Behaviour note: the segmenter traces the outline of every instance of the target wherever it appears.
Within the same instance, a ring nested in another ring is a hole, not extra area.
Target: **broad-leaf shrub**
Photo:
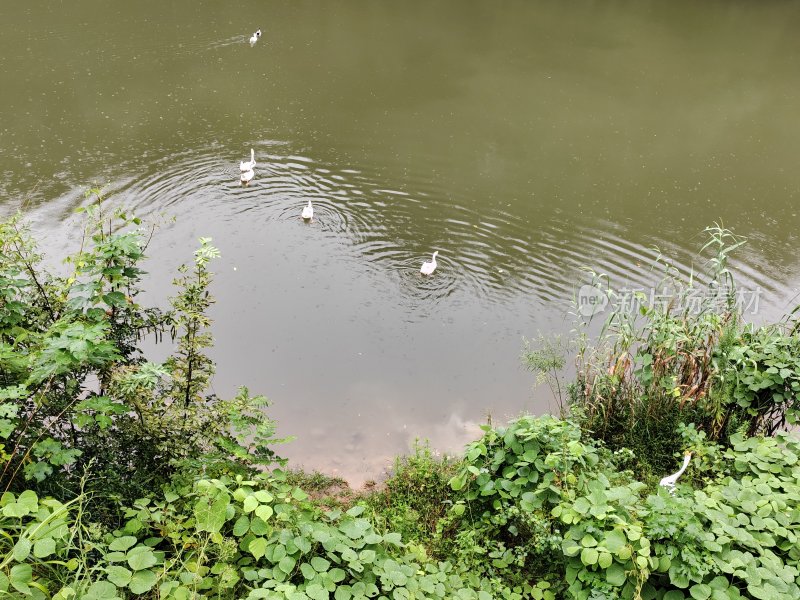
[[[450,482],[454,489],[464,489],[464,505],[454,507],[454,511],[463,515],[465,536],[471,536],[470,529],[482,533],[479,554],[486,553],[493,561],[477,560],[483,568],[497,570],[514,580],[545,579],[558,588],[566,581],[568,594],[577,598],[588,597],[588,592],[602,593],[611,598],[624,594],[630,598],[648,572],[650,549],[635,510],[644,485],[630,480],[628,476],[614,472],[611,455],[584,438],[577,424],[551,417],[522,417],[504,427],[488,430],[481,440],[470,445],[467,450],[467,467]],[[549,591],[541,597],[555,597]]]
[[[394,598],[492,598],[489,584],[444,562],[437,563],[427,559],[423,550],[405,545],[398,533],[378,532],[364,514],[364,506],[356,506],[345,512],[338,510],[322,512],[309,502],[306,493],[269,475],[248,480],[240,477],[233,479],[201,480],[191,490],[167,493],[172,502],[144,503],[128,513],[131,518],[120,533],[125,536],[135,533],[138,538],[158,533],[163,540],[156,547],[166,549],[165,575],[159,583],[160,595],[166,598],[183,598],[195,593],[225,597],[281,599],[286,598],[369,598],[383,595]]]
[[[66,507],[53,500],[40,500],[29,490],[18,496],[8,493],[0,501],[0,523],[8,534],[5,558],[0,564],[0,592],[11,590],[36,598],[75,598],[108,599],[142,596],[181,600],[195,597],[316,600],[334,598],[340,600],[373,598],[490,600],[494,598],[523,598],[523,587],[513,590],[469,572],[451,562],[430,560],[422,547],[406,544],[398,533],[377,531],[360,506],[321,512],[299,488],[282,483],[280,471],[275,476],[261,475],[252,479],[202,479],[189,486],[169,489],[161,500],[142,499],[125,512],[126,521],[121,529],[73,544],[74,533],[79,527]]]
[[[721,599],[736,598],[787,599],[800,597],[800,467],[800,442],[783,434],[773,438],[733,436],[728,450],[707,442],[693,427],[685,428],[685,438],[694,439],[703,462],[714,462],[701,490],[680,483],[674,496],[659,488],[654,490],[632,479],[632,473],[615,469],[619,458],[590,440],[583,439],[576,424],[547,417],[523,417],[502,428],[488,429],[482,439],[468,446],[466,467],[451,482],[452,487],[465,495],[450,513],[462,525],[459,535],[473,544],[457,546],[461,560],[484,572],[498,574],[508,581],[548,580],[568,598]],[[542,544],[541,532],[549,533],[548,543]]]
[[[40,499],[31,489],[17,495],[7,491],[0,496],[0,581],[0,596],[16,594],[20,597],[44,598],[61,587],[61,582],[70,570],[74,572],[78,565],[77,561],[65,562],[73,545],[75,534],[70,513],[78,499],[65,504],[51,498]]]
[[[647,531],[658,555],[661,574],[652,577],[653,589],[672,589],[670,599],[690,598],[751,598],[764,599],[800,597],[800,447],[796,438],[780,435],[774,438],[745,437],[738,435],[732,438],[732,447],[724,452],[724,460],[730,474],[702,489],[673,498],[661,496],[648,498]]]
[[[732,411],[739,411],[743,413],[741,420],[749,424],[749,434],[764,433],[771,435],[787,423],[796,425],[800,408],[797,398],[800,393],[800,336],[788,334],[781,326],[767,326],[758,328],[748,327],[726,354],[727,363],[720,386],[725,392]]]

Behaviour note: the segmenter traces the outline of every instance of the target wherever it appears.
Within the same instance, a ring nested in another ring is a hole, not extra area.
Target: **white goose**
[[[241,182],[243,185],[247,185],[254,177],[254,171],[251,169],[244,171],[241,172]]]
[[[261,31],[259,28],[255,33],[254,32],[250,38],[249,37],[249,42],[251,46],[255,44],[261,36]]]
[[[240,161],[240,172],[252,171],[256,165],[256,162],[254,158],[254,151],[251,147],[251,157],[250,161]]]
[[[302,211],[302,215],[301,215],[304,220],[313,220],[313,208],[311,200],[309,199],[307,206],[304,207]]]
[[[673,493],[677,480],[684,472],[688,466],[692,456],[692,453],[687,451],[684,456],[683,466],[675,473],[661,479],[659,485],[668,488],[670,493]]]
[[[421,265],[420,273],[424,275],[430,275],[434,272],[437,267],[436,256],[438,255],[438,251],[435,251],[432,256],[432,260],[430,261],[423,262],[422,267]]]

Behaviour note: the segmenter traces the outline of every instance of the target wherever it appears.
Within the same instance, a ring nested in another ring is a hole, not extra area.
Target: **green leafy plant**
[[[461,523],[460,538],[471,542],[455,549],[461,563],[490,576],[492,572],[507,581],[538,580],[553,584],[548,590],[576,599],[603,598],[663,599],[700,598],[791,598],[799,594],[800,558],[796,545],[800,515],[800,442],[785,435],[763,438],[734,435],[727,450],[705,440],[704,434],[693,427],[683,427],[683,439],[693,447],[700,467],[710,465],[711,473],[697,478],[690,471],[684,481],[698,481],[701,488],[694,490],[681,482],[675,496],[661,488],[654,490],[632,478],[632,472],[618,469],[619,453],[610,453],[594,441],[585,439],[576,424],[549,418],[522,417],[505,428],[487,429],[483,438],[467,447],[467,464],[450,484],[464,495],[452,508],[451,517]],[[548,544],[537,543],[534,523],[550,535]],[[533,597],[550,597],[542,589],[529,591]]]
[[[727,404],[740,421],[748,424],[748,435],[760,433],[771,435],[787,424],[795,425],[798,421],[798,396],[800,392],[800,338],[789,334],[779,325],[756,328],[750,326],[742,332],[741,337],[726,353],[726,361],[719,387],[724,394]]]
[[[564,394],[567,385],[562,385],[562,371],[566,364],[566,344],[559,335],[548,337],[540,335],[534,343],[525,339],[522,357],[522,361],[526,368],[536,374],[537,386],[546,383],[549,387],[551,392],[558,402],[560,416],[565,416],[566,407]]]
[[[645,303],[637,315],[612,315],[597,346],[578,338],[578,380],[569,387],[572,419],[523,416],[502,427],[484,426],[482,437],[467,446],[463,459],[441,459],[426,445],[416,444],[413,455],[399,459],[384,485],[329,503],[321,492],[332,480],[283,471],[275,451],[275,424],[263,415],[268,401],[244,388],[230,400],[208,392],[215,368],[210,358],[211,261],[219,254],[206,237],[176,281],[177,292],[167,312],[137,304],[149,231],[119,210],[105,213],[101,197],[89,210],[83,247],[68,261],[72,274],[62,278],[49,275],[18,216],[0,224],[0,451],[4,492],[0,497],[0,595],[58,600],[136,598],[401,599],[626,599],[639,600],[800,598],[800,442],[778,430],[797,421],[797,392],[800,387],[797,339],[789,326],[745,327],[727,297],[695,315]],[[565,347],[541,342],[526,353],[527,364],[560,392]],[[732,284],[727,255],[741,242],[719,226],[712,229],[712,284]],[[139,348],[143,336],[168,333],[175,343],[174,354],[162,364],[148,361]],[[673,494],[654,484],[658,476],[672,470],[685,449],[694,454]]]
[[[491,585],[444,562],[431,562],[420,547],[406,544],[399,533],[378,531],[365,516],[365,506],[355,506],[347,510],[320,511],[302,490],[272,476],[262,475],[252,479],[232,478],[198,480],[190,487],[170,488],[162,501],[139,500],[126,514],[128,519],[124,527],[113,534],[104,561],[123,567],[106,566],[106,583],[141,594],[130,586],[139,571],[149,570],[146,582],[164,598],[186,598],[195,595],[234,598],[331,598],[365,598],[385,594],[400,598],[491,598]]]
[[[0,282],[7,283],[0,295],[0,455],[4,458],[0,481],[6,490],[22,490],[31,485],[37,493],[69,499],[77,494],[83,472],[90,464],[94,474],[87,485],[101,484],[101,490],[88,489],[90,501],[112,521],[118,505],[159,489],[182,469],[206,468],[209,473],[260,468],[280,460],[273,451],[275,426],[263,413],[269,402],[262,396],[251,396],[245,387],[233,399],[220,399],[207,391],[215,368],[206,353],[212,342],[207,312],[213,301],[210,291],[212,276],[207,265],[219,254],[208,239],[202,239],[192,267],[184,266],[175,282],[178,289],[169,312],[137,304],[143,272],[141,266],[153,228],[145,229],[139,220],[118,209],[108,212],[98,189],[96,201],[85,209],[86,227],[79,251],[65,260],[72,270],[68,277],[54,277],[43,267],[30,234],[16,216],[0,225]],[[176,342],[174,354],[162,365],[145,360],[139,345],[147,334],[161,340],[168,331]]]
[[[780,435],[776,438],[744,437],[737,434],[723,456],[729,474],[699,490],[676,497],[649,497],[646,526],[660,564],[650,583],[652,589],[668,590],[669,597],[678,600],[684,598],[791,598],[800,595],[800,555],[796,540],[800,530],[798,461],[800,456],[800,446],[796,439]]]
[[[784,324],[759,327],[744,324],[732,272],[728,269],[729,256],[743,245],[745,241],[718,225],[706,229],[709,239],[703,250],[712,250],[704,285],[693,274],[686,278],[660,254],[655,264],[665,272],[658,289],[664,292],[658,297],[637,296],[638,311],[630,313],[624,305],[610,314],[594,347],[589,346],[585,334],[581,339],[576,382],[570,388],[570,407],[585,428],[613,449],[629,448],[635,453],[637,476],[654,479],[669,471],[673,455],[680,450],[679,427],[684,423],[693,423],[713,441],[724,442],[742,426],[751,434],[776,432],[780,428],[797,421],[796,402],[800,381],[796,381],[798,341]]]
[[[375,519],[387,529],[401,533],[404,539],[424,546],[437,558],[446,558],[438,545],[443,542],[437,537],[437,526],[455,500],[449,482],[461,462],[448,456],[437,456],[428,444],[416,440],[410,455],[397,458],[389,476],[382,485],[364,499],[365,505],[372,510]]]

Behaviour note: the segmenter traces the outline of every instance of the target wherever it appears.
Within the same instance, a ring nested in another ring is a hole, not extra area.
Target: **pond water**
[[[732,263],[741,287],[759,292],[758,318],[775,318],[797,303],[800,172],[800,4],[774,1],[575,2],[349,1],[339,3],[240,1],[233,5],[197,1],[63,2],[26,1],[0,7],[0,212],[24,209],[49,257],[77,248],[79,220],[73,212],[92,183],[106,184],[109,201],[131,207],[140,216],[165,220],[150,248],[148,294],[163,306],[176,266],[190,260],[199,236],[211,236],[223,255],[215,264],[215,392],[229,396],[239,384],[270,397],[281,432],[299,438],[280,450],[298,463],[345,476],[355,483],[375,476],[418,435],[444,451],[459,448],[486,419],[550,410],[553,402],[518,362],[524,336],[570,332],[570,301],[587,268],[610,274],[614,289],[649,288],[657,278],[650,268],[656,245],[684,274],[703,266],[693,258],[704,242],[703,228],[718,220],[750,240]],[[254,148],[258,165],[251,186],[239,186],[238,165]],[[418,275],[419,266],[437,249],[439,268],[429,280]],[[305,225],[299,215],[308,198],[315,203],[315,220]],[[252,48],[246,39],[259,27],[264,37]]]

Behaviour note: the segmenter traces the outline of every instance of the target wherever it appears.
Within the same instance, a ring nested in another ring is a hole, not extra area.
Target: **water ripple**
[[[257,167],[254,180],[247,186],[240,185],[238,161],[246,157],[248,147],[233,151],[217,143],[168,159],[152,161],[144,174],[119,181],[112,192],[141,216],[166,212],[179,218],[222,221],[233,228],[258,227],[258,223],[279,222],[308,227],[309,232],[349,245],[355,251],[362,270],[389,273],[403,304],[410,306],[434,305],[443,299],[465,294],[493,304],[523,297],[535,307],[559,302],[566,307],[577,286],[588,279],[586,269],[607,275],[615,289],[647,289],[659,283],[664,268],[652,266],[660,249],[673,260],[673,267],[684,279],[695,278],[700,269],[688,251],[665,238],[654,238],[646,245],[630,241],[630,232],[623,223],[545,210],[534,220],[532,213],[517,215],[500,201],[494,209],[477,210],[481,199],[470,197],[457,198],[439,193],[434,184],[412,177],[402,190],[386,186],[377,168],[338,168],[292,150],[288,144],[276,141],[255,142]],[[759,265],[732,261],[745,285],[773,291],[774,286]],[[421,277],[418,267],[437,249],[439,266],[433,277]],[[304,223],[299,214],[310,199],[314,206],[314,222]]]

